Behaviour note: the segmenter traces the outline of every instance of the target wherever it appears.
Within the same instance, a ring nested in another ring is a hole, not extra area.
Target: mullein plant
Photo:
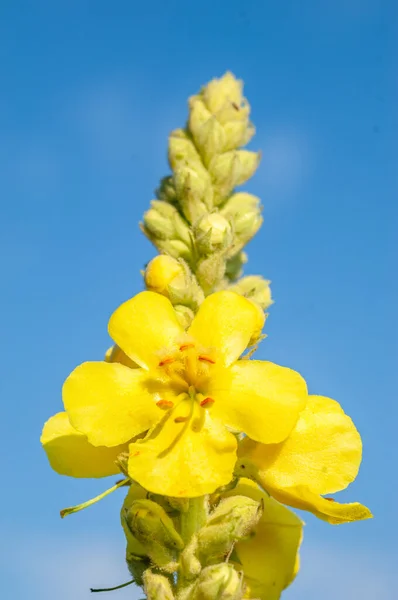
[[[93,500],[61,511],[62,517],[86,507],[119,487],[127,490],[121,510],[121,522],[127,543],[126,560],[133,580],[150,600],[238,600],[245,598],[276,600],[297,575],[303,522],[288,506],[310,512],[333,525],[369,518],[370,510],[358,503],[341,504],[329,495],[346,488],[357,477],[362,451],[360,435],[337,401],[309,393],[303,376],[289,368],[254,358],[272,300],[269,281],[258,275],[241,276],[247,257],[243,250],[262,225],[260,199],[237,189],[253,175],[259,165],[260,154],[243,148],[253,136],[249,104],[242,94],[242,84],[229,72],[190,98],[187,126],[170,133],[168,152],[171,174],[163,179],[140,227],[160,253],[144,269],[145,289],[119,306],[109,320],[108,331],[114,342],[102,361],[87,362],[77,367],[65,381],[62,393],[65,410],[47,420],[40,438],[52,468],[60,474],[76,477],[103,477],[120,474],[121,478],[114,486]]]

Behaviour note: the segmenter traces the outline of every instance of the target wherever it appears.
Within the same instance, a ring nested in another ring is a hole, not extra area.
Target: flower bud
[[[242,95],[243,83],[241,80],[236,79],[232,73],[228,72],[219,79],[215,78],[206,85],[202,91],[202,95],[205,103],[209,111],[214,114],[220,114],[224,110],[232,105],[236,106],[235,113],[240,108],[244,99]]]
[[[168,287],[171,285],[185,285],[185,270],[182,264],[176,259],[166,255],[159,255],[150,261],[146,268],[144,276],[146,286],[148,290],[156,292],[166,296],[168,296]]]
[[[188,225],[181,216],[175,206],[172,205],[167,202],[154,199],[151,203],[151,207],[144,215],[141,229],[148,238],[158,249],[176,258],[182,257],[189,262],[192,258],[192,240],[190,230]]]
[[[231,564],[225,563],[219,564],[206,567],[201,573],[198,579],[192,594],[192,600],[240,600],[242,597],[242,577],[234,568]]]
[[[244,277],[230,287],[229,289],[253,301],[265,311],[273,302],[271,295],[270,281],[263,278],[264,277],[252,275]]]
[[[169,140],[168,157],[170,166],[174,172],[178,170],[178,169],[188,167],[196,171],[199,175],[206,174],[206,170],[202,162],[199,154],[192,140],[187,132],[181,129],[176,129],[170,135]]]
[[[226,140],[224,130],[222,126],[218,121],[216,117],[211,114],[207,109],[199,96],[193,96],[189,102],[190,111],[189,120],[189,128],[205,165],[208,165],[212,157],[223,152]]]
[[[176,192],[172,176],[167,176],[162,178],[159,186],[156,190],[156,195],[157,199],[170,203],[175,204],[177,200],[176,197]]]
[[[185,217],[190,223],[194,223],[198,219],[212,209],[213,205],[213,190],[209,175],[206,171],[200,173],[188,167],[182,167],[176,170],[174,177],[174,181],[178,200]]]
[[[230,253],[234,255],[249,242],[261,226],[262,222],[260,199],[254,195],[243,192],[239,192],[231,196],[221,210],[221,214],[232,221],[235,237],[233,246],[231,248]]]
[[[238,495],[229,497],[221,501],[210,517],[207,523],[198,533],[198,555],[202,562],[213,562],[216,560],[221,560],[231,549],[235,543],[248,535],[258,522],[262,514],[262,507],[261,503],[245,496]]]
[[[162,507],[150,500],[144,499],[134,501],[130,506],[124,508],[124,513],[125,523],[130,533],[144,547],[147,554],[156,565],[165,569],[174,570],[175,560],[177,551],[180,551],[184,546],[183,540],[175,529],[173,522]]]
[[[243,265],[247,264],[248,258],[246,252],[239,252],[227,260],[226,264],[226,268],[225,275],[230,281],[234,281],[243,274]]]
[[[158,574],[154,573],[148,569],[144,574],[143,577],[144,588],[146,595],[147,600],[174,600],[174,596],[169,580],[165,576]]]
[[[240,164],[239,175],[237,180],[236,185],[241,185],[253,176],[258,166],[261,159],[261,152],[254,152],[246,150],[238,150],[237,152]]]
[[[209,255],[215,252],[225,250],[231,245],[233,237],[231,225],[225,217],[218,213],[211,213],[202,217],[195,227],[194,230],[196,245],[199,252],[204,255]]]
[[[201,259],[198,264],[196,272],[196,276],[199,283],[206,295],[212,291],[214,287],[218,285],[223,279],[225,272],[226,264],[224,254],[219,252],[220,253],[215,253]]]
[[[240,163],[237,151],[229,151],[214,157],[210,163],[209,167],[209,171],[213,181],[214,195],[214,203],[216,207],[229,195],[237,184],[240,174]]]

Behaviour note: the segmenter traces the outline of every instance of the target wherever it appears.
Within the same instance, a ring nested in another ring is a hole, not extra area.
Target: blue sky
[[[75,481],[52,473],[38,442],[43,421],[61,408],[61,384],[70,371],[82,361],[100,359],[109,344],[106,328],[108,317],[118,304],[142,288],[140,269],[155,252],[139,232],[138,223],[161,176],[167,173],[166,148],[168,131],[185,123],[187,97],[211,78],[229,69],[244,80],[258,132],[251,146],[263,150],[263,163],[247,189],[263,198],[265,223],[250,247],[247,273],[260,273],[273,280],[274,301],[259,356],[295,368],[306,377],[311,392],[336,397],[353,418],[364,438],[364,461],[357,481],[340,495],[342,500],[358,500],[372,507],[375,520],[332,528],[307,514],[301,574],[284,598],[300,600],[351,598],[392,600],[397,587],[396,500],[397,344],[397,122],[396,49],[398,8],[393,0],[229,1],[188,3],[180,0],[31,2],[3,1],[0,7],[0,246],[2,337],[2,494],[0,498],[0,596],[6,600],[88,600],[90,586],[115,585],[126,580],[123,537],[117,521],[122,493],[116,493],[91,509],[60,521],[58,509],[83,501],[106,488],[108,481]],[[109,597],[121,599],[140,596],[128,588]]]

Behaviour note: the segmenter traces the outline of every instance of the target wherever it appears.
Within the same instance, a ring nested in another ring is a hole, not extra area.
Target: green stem
[[[207,505],[208,501],[206,496],[191,498],[189,500],[189,506],[187,511],[181,513],[180,524],[181,529],[180,534],[186,545],[189,543],[192,537],[199,529],[205,525],[208,515],[208,510]]]

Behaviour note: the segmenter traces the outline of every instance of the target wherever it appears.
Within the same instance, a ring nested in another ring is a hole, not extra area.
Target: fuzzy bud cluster
[[[256,171],[260,157],[259,153],[243,149],[254,135],[255,130],[250,120],[250,107],[243,95],[243,83],[228,72],[222,77],[211,81],[189,100],[189,114],[186,128],[173,130],[169,138],[168,157],[172,174],[162,179],[154,200],[143,218],[142,230],[161,253],[184,263],[188,270],[163,287],[159,292],[168,296],[175,307],[184,327],[189,325],[202,299],[198,293],[198,285],[204,295],[226,287],[240,277],[247,256],[241,251],[261,227],[262,221],[260,200],[252,194],[234,191],[236,187],[245,183]],[[146,274],[145,281],[148,289],[156,289],[149,278]],[[183,289],[182,300],[177,297]]]

